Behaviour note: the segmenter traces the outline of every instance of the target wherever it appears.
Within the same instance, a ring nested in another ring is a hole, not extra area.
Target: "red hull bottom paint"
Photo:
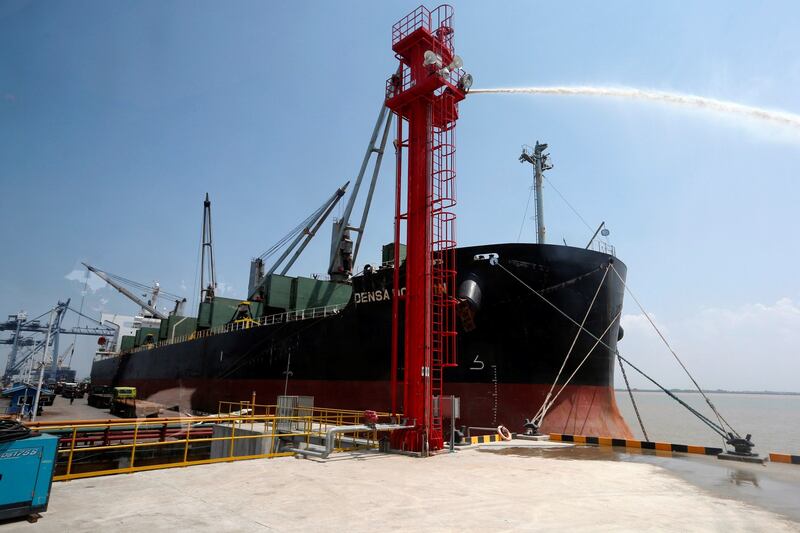
[[[217,412],[219,401],[249,401],[254,390],[258,404],[273,404],[281,394],[313,396],[315,405],[321,407],[360,410],[370,409],[385,412],[390,411],[390,386],[388,381],[352,381],[290,380],[288,384],[281,380],[210,379],[152,380],[126,380],[118,385],[137,387],[138,397],[163,404],[169,407],[178,406],[185,412],[193,409],[208,412]],[[461,397],[461,416],[456,425],[491,427],[503,425],[513,431],[522,432],[525,419],[533,417],[549,391],[551,385],[535,384],[445,383],[445,394]],[[576,385],[566,387],[548,412],[540,429],[541,433],[554,433],[605,436],[630,439],[634,437],[618,410],[613,389],[609,387]]]

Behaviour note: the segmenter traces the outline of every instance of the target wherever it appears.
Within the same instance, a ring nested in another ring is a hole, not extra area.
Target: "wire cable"
[[[565,203],[573,212],[584,224],[590,231],[594,231],[594,230],[575,208],[572,205],[547,177],[544,173],[543,176],[545,179]]]
[[[709,406],[712,411],[718,419],[720,425],[726,426],[738,437],[740,437],[739,433],[725,420],[705,393],[666,339],[632,291],[628,286],[626,282],[613,266],[612,267],[618,278],[637,305],[675,359],[679,364]]]
[[[693,408],[657,382],[621,355],[617,349],[613,349],[606,343],[587,329],[583,328],[588,335],[610,350],[635,370],[658,387],[668,395],[678,402],[707,425],[726,440],[725,428],[713,422]],[[580,324],[557,306],[530,286],[499,262],[496,264],[504,271],[532,292],[560,314],[580,328]]]
[[[520,227],[517,239],[517,242],[519,242],[521,238],[521,234],[522,234],[526,219],[527,219],[527,214],[534,191],[534,187],[530,187],[529,190],[530,190],[524,212],[523,218]]]
[[[636,415],[641,429],[644,437],[647,442],[651,442],[648,436],[641,417],[629,383],[625,369],[624,364],[618,353],[617,355],[620,369],[622,373],[626,386],[627,391],[629,395]]]

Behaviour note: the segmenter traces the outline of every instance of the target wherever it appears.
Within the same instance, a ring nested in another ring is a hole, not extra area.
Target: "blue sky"
[[[50,2],[6,0],[0,4],[0,217],[3,229],[0,269],[0,313],[43,313],[60,298],[80,303],[82,284],[65,278],[85,261],[143,283],[157,279],[170,292],[194,293],[203,194],[212,197],[218,276],[231,296],[244,296],[250,258],[264,251],[356,172],[382,97],[384,80],[396,67],[390,48],[390,26],[418,4],[414,2]],[[458,237],[461,244],[515,241],[522,220],[531,171],[517,162],[521,144],[548,141],[555,166],[548,177],[593,226],[605,219],[620,258],[629,266],[629,283],[704,385],[709,387],[798,390],[800,311],[796,212],[800,199],[800,132],[738,118],[656,104],[582,97],[474,95],[462,104],[458,136]],[[677,91],[800,113],[800,40],[796,38],[800,9],[796,2],[645,3],[643,2],[516,2],[499,7],[487,2],[456,2],[456,46],[478,87],[545,85],[613,85]],[[689,384],[628,299],[623,320],[628,332],[621,351],[673,387]],[[391,240],[392,171],[385,166],[359,263],[379,261],[380,245]],[[549,242],[585,243],[592,234],[549,187],[545,188]],[[132,313],[136,308],[107,288],[87,294],[84,309],[96,314],[100,308]],[[328,228],[293,269],[298,275],[325,271]],[[88,373],[92,342],[83,340],[72,365]],[[750,357],[758,362],[757,368],[736,366]],[[534,239],[530,220],[525,235]]]

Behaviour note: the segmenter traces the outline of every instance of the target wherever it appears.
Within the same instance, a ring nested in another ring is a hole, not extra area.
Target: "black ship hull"
[[[96,358],[92,368],[93,384],[137,386],[141,397],[195,411],[216,412],[219,401],[245,401],[255,392],[260,403],[273,403],[279,394],[314,396],[316,406],[390,411],[390,374],[392,269],[379,269],[352,278],[353,293],[346,307],[329,316],[250,328],[115,356]],[[461,397],[461,424],[479,426],[502,424],[520,431],[526,418],[531,418],[541,406],[578,332],[578,327],[559,313],[554,306],[581,323],[611,261],[622,279],[626,272],[625,264],[603,253],[564,246],[523,244],[499,244],[457,249],[458,286],[471,297],[470,312],[462,313],[458,338],[458,367],[445,369],[444,394]],[[580,334],[558,382],[562,383],[577,370],[544,419],[542,431],[630,437],[630,431],[618,411],[613,395],[614,352],[620,331],[618,318],[623,304],[624,285],[613,269],[609,271],[585,321],[585,328],[603,340],[607,347],[585,334]],[[474,261],[475,254],[498,253],[501,264],[519,279],[487,261]],[[551,305],[524,286],[522,282],[544,295]],[[592,351],[581,367],[577,365]]]

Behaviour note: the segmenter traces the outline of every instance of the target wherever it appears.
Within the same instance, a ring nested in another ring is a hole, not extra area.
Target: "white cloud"
[[[224,296],[233,292],[234,288],[232,285],[222,281],[217,282],[217,286],[215,292],[216,295],[220,296]]]
[[[97,306],[93,306],[92,309],[97,312],[101,312],[105,310],[105,306],[108,304],[109,300],[105,298],[101,298],[98,300],[98,304]]]
[[[85,270],[79,269],[75,269],[65,275],[65,279],[77,282],[81,284],[81,290],[83,290],[84,283],[93,294],[98,290],[106,286],[106,282],[97,276],[93,275],[89,275],[87,284],[87,278],[88,272]]]
[[[772,304],[758,303],[743,305],[733,309],[714,307],[702,309],[685,317],[655,322],[677,353],[702,386],[710,389],[771,390],[800,391],[800,383],[796,378],[800,371],[800,303],[789,298],[782,298]],[[626,336],[619,344],[620,353],[667,387],[691,388],[690,381],[643,315],[623,315],[622,322]],[[643,378],[630,376],[633,386],[652,388]]]

